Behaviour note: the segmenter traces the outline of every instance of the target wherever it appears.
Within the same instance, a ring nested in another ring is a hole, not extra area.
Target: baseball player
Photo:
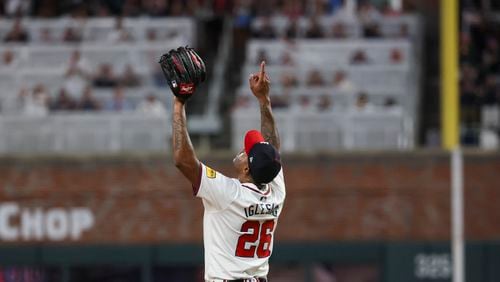
[[[230,178],[202,163],[197,158],[190,140],[186,126],[185,101],[180,94],[175,96],[173,106],[173,153],[176,166],[192,184],[194,195],[202,199],[204,210],[203,231],[205,255],[205,281],[216,282],[230,281],[253,282],[267,281],[267,276],[269,269],[268,261],[273,249],[274,234],[279,216],[282,210],[286,193],[279,152],[280,142],[270,103],[269,90],[270,81],[265,72],[265,62],[261,62],[259,73],[251,75],[249,80],[251,91],[260,103],[261,123],[261,132],[253,130],[247,132],[244,139],[244,149],[236,155],[233,162],[238,178]],[[178,68],[173,58],[174,69]],[[172,76],[166,74],[167,79]],[[177,81],[176,86],[181,87]]]

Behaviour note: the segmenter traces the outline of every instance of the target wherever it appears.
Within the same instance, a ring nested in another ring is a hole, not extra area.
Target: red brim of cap
[[[245,151],[247,155],[248,155],[253,146],[258,143],[263,142],[265,141],[262,135],[259,131],[255,130],[250,130],[245,134],[244,143]]]

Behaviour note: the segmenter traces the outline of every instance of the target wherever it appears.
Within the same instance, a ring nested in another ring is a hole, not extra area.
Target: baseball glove
[[[171,50],[167,53],[162,55],[159,62],[168,84],[172,90],[173,94],[184,101],[190,98],[199,84],[205,80],[206,74],[205,64],[198,54],[193,49],[186,46]]]

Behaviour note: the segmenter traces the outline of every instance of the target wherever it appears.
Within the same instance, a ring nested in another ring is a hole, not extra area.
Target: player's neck
[[[241,183],[253,183],[253,179],[252,181],[251,177],[245,176],[239,176],[238,179]]]
[[[259,184],[255,183],[251,177],[243,176],[239,177],[238,176],[238,180],[241,182],[239,183],[250,183],[254,185],[260,190],[264,190],[266,188],[266,184]]]

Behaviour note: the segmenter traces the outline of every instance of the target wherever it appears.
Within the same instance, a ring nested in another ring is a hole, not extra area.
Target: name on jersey
[[[257,215],[271,215],[276,216],[278,215],[279,205],[272,203],[267,204],[263,203],[258,203],[260,204],[251,205],[246,208],[244,208],[244,210],[246,217],[249,217]]]

